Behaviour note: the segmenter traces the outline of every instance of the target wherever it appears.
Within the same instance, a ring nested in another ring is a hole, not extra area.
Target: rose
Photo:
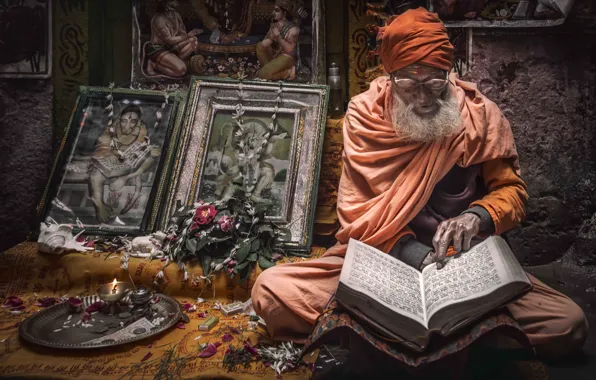
[[[197,228],[199,226],[211,223],[215,217],[217,213],[217,211],[214,206],[210,205],[200,205],[195,211],[193,219],[193,224],[190,230]]]
[[[225,215],[218,220],[218,223],[220,227],[223,232],[228,232],[232,229],[233,223],[233,218],[229,216]]]

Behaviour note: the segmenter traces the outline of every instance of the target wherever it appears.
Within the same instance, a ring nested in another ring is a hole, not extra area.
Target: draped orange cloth
[[[464,167],[498,158],[512,158],[515,174],[520,174],[518,158],[510,125],[496,105],[479,92],[475,84],[459,80],[453,73],[449,79],[449,90],[453,91],[458,101],[462,120],[459,130],[450,136],[435,142],[423,143],[410,141],[395,132],[389,114],[391,107],[391,80],[387,77],[381,77],[372,82],[369,90],[353,98],[349,106],[344,123],[344,139],[343,170],[338,192],[338,216],[342,227],[336,235],[338,243],[326,252],[324,256],[344,256],[349,238],[354,238],[388,253],[400,237],[413,232],[406,226],[420,211],[427,202],[437,182],[456,164]]]
[[[454,49],[449,40],[446,28],[436,13],[432,13],[420,7],[416,9],[409,10],[398,16],[394,16],[388,19],[385,27],[380,28],[376,39],[381,43],[380,55],[385,71],[391,73],[414,63],[419,63],[449,71],[452,67],[454,56]]]

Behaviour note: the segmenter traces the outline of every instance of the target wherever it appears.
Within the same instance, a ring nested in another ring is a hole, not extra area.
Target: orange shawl
[[[354,238],[388,253],[401,236],[413,232],[406,226],[420,211],[429,199],[435,185],[455,164],[465,167],[497,158],[514,158],[515,171],[519,174],[519,165],[513,135],[509,124],[496,105],[481,94],[475,84],[459,80],[453,73],[450,77],[450,89],[456,93],[460,108],[462,124],[458,132],[437,142],[427,143],[410,142],[396,133],[389,118],[391,83],[388,77],[381,77],[372,82],[368,91],[352,98],[344,122],[344,140],[343,169],[338,192],[338,215],[341,227],[336,236],[339,242],[324,254],[344,256],[349,238]]]

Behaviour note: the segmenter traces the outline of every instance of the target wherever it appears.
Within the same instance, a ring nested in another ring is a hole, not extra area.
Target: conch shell
[[[46,253],[56,254],[60,254],[67,251],[71,251],[84,252],[93,250],[93,248],[84,246],[76,241],[76,238],[84,232],[82,231],[74,237],[72,233],[73,226],[66,224],[59,224],[52,220],[53,221],[47,223],[42,222],[40,226],[40,234],[38,239],[39,251]]]
[[[163,256],[162,246],[166,235],[162,232],[157,232],[153,234],[148,236],[140,236],[133,239],[130,252],[132,257],[146,258],[151,257],[159,257]]]

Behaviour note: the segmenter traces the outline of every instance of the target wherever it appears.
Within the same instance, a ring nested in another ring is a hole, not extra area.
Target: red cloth
[[[452,67],[454,58],[453,53],[454,48],[449,41],[447,30],[436,13],[432,13],[420,7],[416,9],[409,10],[398,16],[394,16],[388,19],[385,27],[380,28],[376,39],[381,42],[380,55],[383,65],[387,73],[391,73],[402,68],[414,63],[419,63],[449,71]]]

